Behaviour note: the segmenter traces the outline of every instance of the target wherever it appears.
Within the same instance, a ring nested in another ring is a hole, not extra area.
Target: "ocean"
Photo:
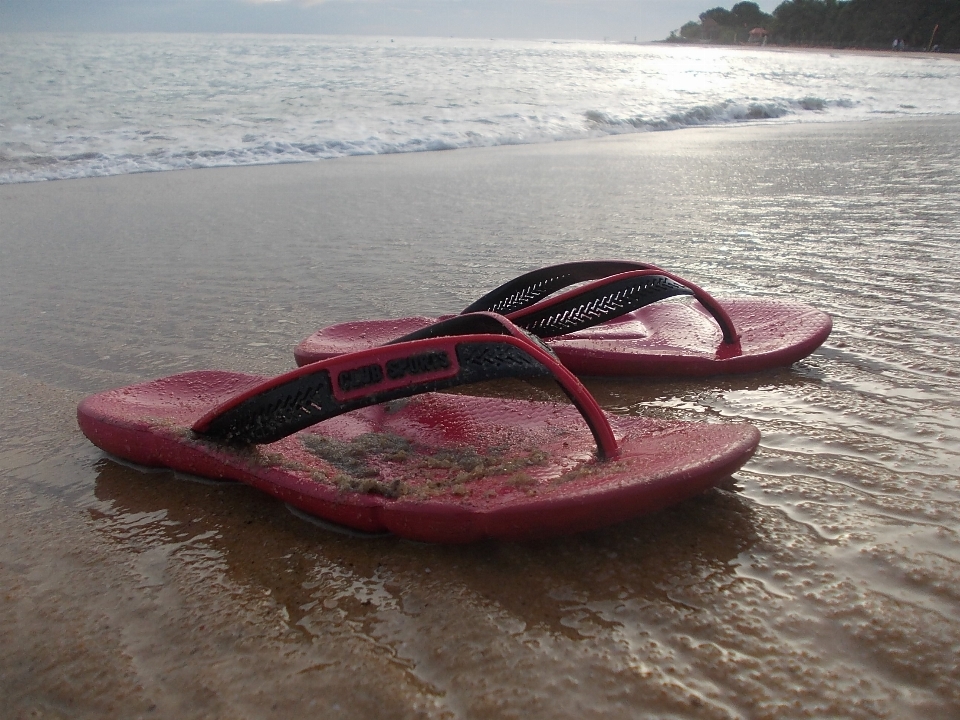
[[[350,156],[550,142],[709,125],[854,121],[882,117],[924,117],[960,114],[960,63],[948,56],[781,51],[777,49],[534,41],[250,35],[88,35],[5,34],[0,45],[0,184],[193,168],[300,162]]]

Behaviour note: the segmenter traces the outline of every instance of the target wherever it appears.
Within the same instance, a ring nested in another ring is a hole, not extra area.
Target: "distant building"
[[[748,41],[751,43],[755,43],[764,44],[766,41],[769,33],[766,29],[757,27],[751,30],[750,29]]]

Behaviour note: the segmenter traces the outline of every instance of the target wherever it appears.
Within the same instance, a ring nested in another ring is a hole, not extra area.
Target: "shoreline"
[[[712,124],[688,125],[665,130],[653,129],[594,137],[523,143],[508,143],[496,145],[387,153],[361,153],[330,158],[315,158],[302,160],[213,166],[194,168],[175,168],[67,178],[46,178],[0,183],[0,189],[11,186],[30,185],[122,177],[187,172],[202,170],[220,170],[312,165],[361,158],[381,158],[471,152],[495,151],[499,149],[537,147],[555,147],[570,144],[612,141],[695,131],[734,131],[748,129],[794,127],[814,127],[857,125],[893,122],[911,123],[941,120],[948,122],[959,115],[942,114],[901,116],[879,115],[872,117],[843,120],[834,119],[814,120],[793,119],[797,116],[785,116],[778,118],[754,119]]]
[[[920,50],[909,50],[897,51],[878,48],[860,48],[854,47],[836,48],[825,46],[809,46],[789,45],[729,44],[686,42],[679,43],[661,40],[648,43],[622,43],[629,45],[660,45],[684,47],[694,47],[706,49],[716,48],[786,52],[824,54],[837,53],[866,56],[881,57],[901,56],[907,58],[919,58],[942,57],[960,61],[960,51],[941,51],[937,52]]]

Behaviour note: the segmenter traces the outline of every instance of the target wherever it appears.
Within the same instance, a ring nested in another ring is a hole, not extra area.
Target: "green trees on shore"
[[[714,42],[732,44],[749,40],[750,29],[759,28],[766,30],[769,38],[778,44],[841,47],[890,48],[895,40],[901,40],[905,48],[925,50],[936,48],[951,51],[960,50],[960,0],[785,0],[769,15],[761,11],[755,2],[736,3],[729,11],[719,6],[701,13],[699,20],[686,23],[677,34],[671,32],[670,42]],[[753,40],[761,39],[763,35],[754,32]]]
[[[679,38],[672,34],[672,39],[681,39],[687,41],[703,41],[730,44],[747,41],[751,30],[755,28],[764,28],[772,24],[773,18],[760,10],[759,6],[753,2],[738,2],[729,11],[719,6],[699,14],[700,22],[691,21],[681,27]]]

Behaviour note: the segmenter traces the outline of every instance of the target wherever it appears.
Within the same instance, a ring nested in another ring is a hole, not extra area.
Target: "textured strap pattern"
[[[339,405],[333,396],[329,371],[320,371],[268,389],[213,418],[201,434],[207,438],[243,444],[272,442],[338,413]]]
[[[517,277],[486,294],[464,310],[463,314],[486,311],[506,315],[531,306],[546,297],[566,287],[582,282],[591,281],[633,270],[658,269],[652,265],[628,261],[585,261],[581,262],[565,263],[538,269]]]
[[[541,338],[549,338],[570,333],[597,325],[652,303],[676,296],[693,296],[693,291],[666,277],[648,270],[624,274],[611,281],[605,281],[540,304],[514,314],[510,319],[524,329]]]

